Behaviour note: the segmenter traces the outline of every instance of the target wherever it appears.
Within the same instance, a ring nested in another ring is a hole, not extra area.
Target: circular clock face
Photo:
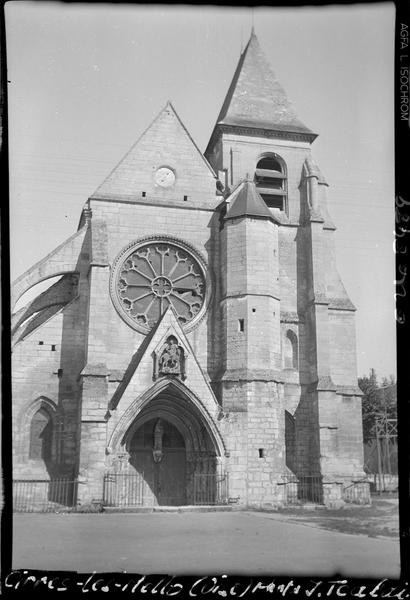
[[[155,183],[160,186],[166,188],[172,186],[175,182],[175,174],[173,170],[168,167],[161,167],[155,172],[154,177]]]
[[[202,258],[194,256],[194,251],[185,244],[162,240],[157,242],[134,244],[119,255],[113,270],[111,285],[111,291],[114,304],[122,317],[133,327],[143,332],[148,332],[155,324],[168,307],[172,306],[180,323],[184,325],[191,325],[201,317],[205,309],[206,281],[205,271]]]

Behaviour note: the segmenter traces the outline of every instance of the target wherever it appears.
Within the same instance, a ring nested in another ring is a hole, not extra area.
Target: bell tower
[[[310,152],[310,145],[317,136],[300,121],[260,47],[256,34],[252,31],[250,39],[242,54],[206,150],[205,155],[225,185],[232,189],[248,174],[255,180],[258,190],[268,207],[279,210],[283,213],[282,219],[286,217],[297,219],[299,215],[298,191],[303,164]]]
[[[231,440],[232,454],[230,483],[233,495],[246,496],[248,504],[280,502],[285,492],[282,484],[287,476],[323,482],[323,500],[342,498],[347,482],[363,475],[360,391],[357,386],[354,316],[355,308],[348,297],[337,271],[335,259],[334,226],[327,209],[327,183],[312,157],[311,145],[317,136],[299,118],[260,47],[254,30],[241,56],[205,153],[224,188],[225,210],[221,232],[221,307],[224,333],[221,337],[221,354],[224,358],[219,385],[227,432]],[[241,484],[241,469],[247,469],[247,484]]]

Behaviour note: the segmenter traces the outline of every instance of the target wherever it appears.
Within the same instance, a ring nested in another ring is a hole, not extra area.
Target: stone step
[[[115,507],[105,506],[103,509],[105,513],[145,513],[170,512],[174,513],[189,512],[213,512],[230,511],[234,510],[234,507],[230,505],[185,505],[183,506],[133,506]]]

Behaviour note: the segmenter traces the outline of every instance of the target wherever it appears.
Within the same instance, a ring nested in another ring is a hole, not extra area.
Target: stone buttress
[[[221,232],[222,276],[222,294],[221,298],[224,348],[220,384],[223,411],[225,415],[224,428],[230,452],[230,493],[235,497],[239,497],[242,504],[255,505],[273,503],[278,500],[282,489],[276,485],[285,470],[284,409],[283,387],[281,383],[280,316],[278,244],[278,225],[251,182],[245,180],[226,200],[227,208]]]

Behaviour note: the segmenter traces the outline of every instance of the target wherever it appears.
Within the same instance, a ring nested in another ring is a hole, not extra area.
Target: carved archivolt
[[[220,431],[214,419],[207,408],[193,392],[182,382],[180,377],[171,377],[158,377],[157,381],[128,407],[119,419],[110,435],[107,447],[107,454],[117,455],[123,448],[130,430],[142,414],[150,413],[152,407],[152,415],[170,420],[170,413],[174,414],[176,420],[182,419],[181,424],[185,424],[188,428],[185,436],[198,430],[198,424],[203,424],[207,431],[218,456],[227,456],[227,449]],[[168,397],[167,410],[162,416],[161,410],[155,410],[156,401]],[[194,438],[192,446],[197,446]],[[192,427],[188,427],[186,423],[191,423]]]

